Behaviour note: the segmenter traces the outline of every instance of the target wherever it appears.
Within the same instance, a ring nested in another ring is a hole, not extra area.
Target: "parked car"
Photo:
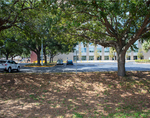
[[[62,59],[58,59],[57,61],[57,65],[63,65],[63,60]]]
[[[9,72],[9,73],[13,71],[11,70],[15,70],[20,71],[20,65],[14,61],[12,60],[0,60],[0,70],[4,70]]]
[[[65,64],[69,65],[73,65],[73,61],[71,60],[67,60],[67,63]]]

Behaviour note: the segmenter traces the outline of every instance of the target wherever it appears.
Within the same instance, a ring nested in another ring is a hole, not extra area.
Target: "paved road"
[[[84,63],[77,63],[77,67],[75,62],[74,65],[57,65],[53,67],[23,67],[24,64],[22,64],[21,68],[21,72],[34,73],[42,73],[59,72],[76,72],[76,68],[77,68],[77,72],[87,72],[104,71],[115,71],[119,70],[117,68],[117,62],[113,62],[114,61],[110,62],[100,62]],[[125,68],[126,66],[126,71],[150,71],[150,64],[141,64],[134,62],[126,62]]]
[[[20,72],[18,73],[43,73],[60,72],[76,72],[76,68],[77,68],[77,72],[88,72],[105,71],[116,71],[118,70],[117,66],[117,62],[115,62],[111,61],[107,62],[103,61],[105,62],[100,62],[84,63],[77,63],[77,67],[75,62],[74,65],[65,65],[67,64],[61,65],[57,65],[53,67],[24,67],[25,63],[24,64],[20,64],[21,66]],[[134,62],[126,62],[125,68],[126,66],[126,71],[150,71],[150,64],[141,64]],[[15,70],[14,73],[16,72]]]

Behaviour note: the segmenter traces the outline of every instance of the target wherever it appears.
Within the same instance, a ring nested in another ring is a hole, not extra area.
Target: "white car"
[[[14,61],[12,60],[0,60],[0,70],[5,70],[9,72],[9,73],[13,71],[11,70],[15,70],[20,71],[20,65]]]

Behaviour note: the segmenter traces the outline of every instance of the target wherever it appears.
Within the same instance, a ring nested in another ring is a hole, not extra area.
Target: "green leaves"
[[[144,50],[146,52],[148,52],[150,49],[150,40],[146,41],[142,44],[143,51]]]

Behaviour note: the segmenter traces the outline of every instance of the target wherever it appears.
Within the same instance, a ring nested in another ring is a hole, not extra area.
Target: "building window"
[[[112,56],[112,60],[116,60],[117,59],[115,55],[113,58]]]
[[[144,56],[143,56],[139,59],[144,59]]]
[[[128,55],[127,60],[130,60],[130,56],[129,57]]]
[[[101,56],[99,56],[98,55],[97,60],[101,60]]]
[[[77,60],[75,59],[79,60],[78,57],[79,56],[73,56],[73,60],[75,61]],[[78,58],[76,58],[76,57],[77,57]]]
[[[81,48],[81,52],[84,53],[86,53],[86,48]]]
[[[109,60],[109,56],[105,56],[104,59],[105,60]]]
[[[94,56],[89,56],[89,60],[94,60]]]
[[[102,52],[102,48],[97,48],[97,52]]]
[[[104,50],[105,52],[109,52],[109,48],[105,48]]]
[[[92,53],[94,52],[94,48],[89,48],[89,52]]]
[[[82,60],[86,60],[86,56],[82,56]]]
[[[137,60],[137,56],[134,56],[134,60]]]

